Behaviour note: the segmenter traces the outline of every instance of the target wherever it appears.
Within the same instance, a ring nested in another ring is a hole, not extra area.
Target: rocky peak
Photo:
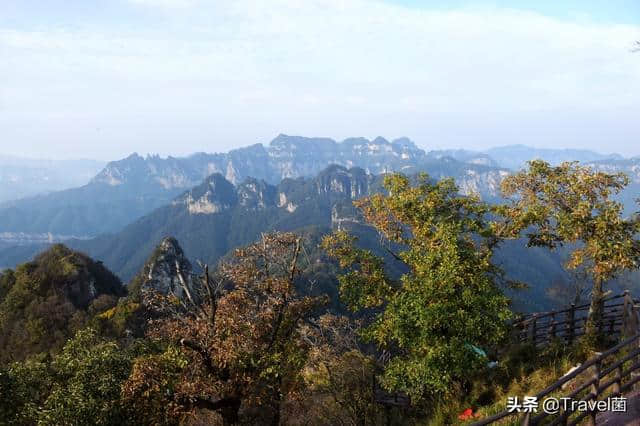
[[[116,186],[121,185],[127,182],[130,175],[132,173],[139,169],[144,162],[144,158],[135,153],[134,153],[129,156],[121,160],[109,162],[101,172],[92,179],[91,183],[103,183],[112,186]]]
[[[251,210],[260,210],[270,206],[276,205],[276,194],[277,190],[274,186],[270,185],[263,180],[259,180],[252,178],[247,178],[244,182],[237,187],[237,196],[239,204],[245,208]]]
[[[145,290],[154,290],[164,295],[174,295],[181,299],[186,297],[182,281],[182,279],[194,298],[195,296],[195,288],[192,276],[192,265],[186,257],[181,247],[176,239],[172,237],[167,237],[158,245],[146,263],[138,278],[140,289]]]
[[[212,214],[219,213],[233,207],[237,201],[236,188],[219,173],[215,173],[210,176],[201,184],[188,191],[176,199],[173,203],[174,205],[183,204],[187,206],[188,211],[192,214]]]
[[[397,146],[415,150],[419,149],[412,140],[411,140],[407,137],[401,137],[392,141],[392,144]]]
[[[269,149],[271,152],[276,151],[288,151],[292,154],[301,150],[324,151],[330,151],[334,150],[337,143],[332,139],[328,138],[312,137],[293,136],[281,134],[270,142]]]
[[[316,189],[319,194],[337,194],[345,196],[351,199],[355,199],[360,198],[368,194],[372,177],[362,169],[356,167],[349,169],[341,166],[333,165],[326,169],[319,175],[315,181]]]

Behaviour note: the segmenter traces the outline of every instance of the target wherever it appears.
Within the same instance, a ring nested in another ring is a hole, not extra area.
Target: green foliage
[[[28,425],[35,424],[38,417],[41,403],[46,400],[47,395],[53,381],[50,370],[45,362],[32,360],[21,363],[16,363],[6,367],[0,367],[0,424],[15,425]]]
[[[0,295],[4,295],[0,300],[0,363],[23,359],[32,354],[59,350],[74,333],[84,327],[89,316],[88,311],[95,298],[101,295],[119,296],[124,294],[124,289],[119,279],[99,263],[95,262],[83,254],[75,252],[61,245],[56,245],[30,262],[19,266],[15,272],[9,271],[5,272],[0,279]]]
[[[90,320],[89,324],[99,330],[101,335],[108,336],[115,338],[121,338],[130,335],[137,337],[142,337],[144,333],[147,312],[142,304],[134,301],[129,298],[122,298],[117,305],[109,309],[102,311]]]
[[[372,385],[375,369],[375,362],[358,350],[354,349],[338,354],[332,354],[329,348],[321,348],[324,353],[312,353],[310,362],[305,375],[309,391],[304,406],[311,418],[311,424],[382,424],[384,415],[382,408],[374,402],[374,391]]]
[[[385,186],[390,195],[375,195],[357,203],[367,220],[390,242],[402,245],[403,249],[393,255],[405,264],[408,271],[398,280],[389,279],[383,262],[369,251],[357,248],[352,238],[341,232],[326,238],[323,245],[348,271],[340,277],[342,297],[354,309],[376,309],[375,319],[363,332],[364,338],[395,354],[386,368],[383,380],[388,389],[405,391],[415,398],[444,394],[452,390],[452,385],[464,381],[469,372],[481,369],[487,360],[473,351],[471,345],[487,348],[497,345],[506,336],[506,321],[510,316],[508,304],[497,283],[503,278],[501,272],[492,262],[493,249],[498,241],[485,217],[490,209],[476,199],[457,195],[457,189],[450,179],[432,185],[424,175],[417,186],[411,186],[408,179],[400,174],[385,178]]]
[[[9,292],[15,283],[15,275],[14,271],[10,270],[6,270],[0,274],[0,304]]]
[[[499,210],[508,220],[504,230],[512,236],[518,236],[524,230],[531,246],[544,246],[554,248],[565,243],[583,243],[573,251],[568,267],[575,268],[586,263],[594,279],[603,282],[615,277],[623,270],[636,268],[640,259],[640,244],[634,237],[640,230],[640,223],[634,218],[624,220],[622,204],[612,200],[611,196],[621,192],[630,180],[625,174],[608,174],[580,166],[576,163],[564,163],[556,168],[540,160],[529,162],[529,169],[507,178],[503,182],[502,188],[505,195],[513,198],[511,205],[502,206]]]
[[[129,375],[132,361],[126,352],[121,350],[115,342],[103,341],[91,328],[80,332],[66,344],[62,352],[54,358],[51,367],[53,371],[54,383],[50,394],[45,401],[38,420],[39,424],[54,425],[80,425],[90,418],[93,425],[122,425],[126,420],[123,407],[120,401],[121,385]]]
[[[74,338],[68,341],[61,352],[50,359],[31,360],[20,363],[14,363],[0,371],[0,416],[7,424],[74,425],[92,424],[99,425],[112,425],[131,424],[121,394],[122,385],[129,376],[135,358],[147,354],[157,349],[144,343],[135,343],[126,348],[121,347],[114,342],[103,339],[95,330],[86,329],[77,333]]]
[[[592,301],[589,318],[589,327],[591,330],[600,313],[600,301],[604,296],[603,283],[616,277],[626,270],[637,269],[640,262],[640,241],[636,238],[640,228],[640,219],[636,216],[627,219],[623,217],[624,205],[611,199],[628,185],[629,179],[624,173],[611,174],[595,171],[588,167],[580,166],[575,162],[553,167],[541,160],[529,161],[529,169],[508,177],[502,183],[503,194],[512,199],[510,204],[499,207],[497,211],[505,218],[505,222],[497,228],[498,232],[508,237],[517,238],[524,232],[530,246],[542,246],[552,248],[570,243],[574,245],[567,266],[572,269],[583,267],[593,278]]]

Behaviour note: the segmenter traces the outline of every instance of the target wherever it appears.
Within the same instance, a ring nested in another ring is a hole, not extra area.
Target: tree
[[[573,248],[567,265],[569,269],[585,268],[593,280],[587,332],[593,334],[602,314],[602,300],[605,296],[603,287],[606,282],[616,277],[623,271],[637,268],[640,260],[640,243],[636,237],[640,229],[640,222],[637,217],[623,218],[623,205],[610,198],[628,186],[629,178],[623,173],[611,174],[592,170],[575,162],[567,163],[554,167],[541,160],[530,161],[528,169],[506,178],[502,183],[502,192],[512,202],[498,209],[506,221],[499,227],[498,233],[507,237],[517,238],[524,232],[530,246],[545,246],[553,249],[564,244],[571,244]]]
[[[384,413],[382,407],[376,403],[373,382],[376,369],[376,360],[361,351],[357,332],[359,328],[358,322],[343,316],[325,314],[305,327],[304,335],[311,347],[304,372],[306,396],[303,400],[298,402],[297,414],[293,413],[290,418],[305,418],[305,424],[315,425],[336,424],[358,426],[362,425],[383,424]]]
[[[156,295],[152,298],[154,308],[162,317],[152,325],[152,336],[170,340],[179,351],[175,356],[139,360],[130,379],[124,389],[125,397],[134,404],[148,404],[147,395],[163,398],[173,417],[203,409],[219,413],[225,424],[238,423],[241,406],[248,414],[252,407],[259,407],[262,419],[271,414],[273,424],[278,424],[283,400],[295,393],[301,378],[300,374],[306,358],[308,346],[300,336],[301,323],[314,314],[315,309],[326,301],[323,297],[300,296],[295,288],[300,282],[302,240],[293,234],[275,233],[262,236],[259,242],[235,251],[233,258],[221,264],[212,278],[205,265],[198,294],[189,291],[182,276],[185,300]],[[167,361],[172,367],[167,375]]]
[[[493,251],[499,242],[486,218],[490,208],[475,198],[459,196],[454,181],[448,178],[432,185],[425,174],[414,187],[404,175],[385,176],[384,185],[389,195],[377,194],[356,202],[367,222],[374,226],[385,239],[385,249],[396,259],[404,264],[407,271],[396,281],[387,275],[383,260],[370,251],[357,248],[353,237],[340,231],[326,238],[322,246],[348,271],[339,277],[341,295],[352,311],[373,310],[374,318],[362,333],[364,338],[393,354],[383,375],[383,384],[391,391],[405,391],[413,398],[442,395],[454,390],[451,385],[462,382],[473,372],[482,368],[487,361],[474,347],[491,347],[499,343],[506,335],[510,313],[507,300],[498,286],[503,282],[503,274],[492,262]],[[391,243],[401,248],[392,250]]]
[[[149,351],[142,345],[133,344],[126,348],[102,338],[93,329],[86,329],[79,332],[67,342],[61,352],[50,358],[42,357],[12,364],[0,371],[0,422],[5,421],[9,424],[40,425],[80,425],[89,423],[97,425],[112,425],[135,424],[129,421],[121,395],[121,387],[129,376],[134,358]]]
[[[54,383],[41,411],[38,423],[46,425],[79,425],[90,419],[93,425],[120,425],[126,423],[125,411],[121,401],[121,387],[130,374],[133,358],[130,352],[120,347],[113,341],[103,340],[93,329],[86,329],[77,333],[75,337],[68,341],[61,353],[55,357],[51,365]]]
[[[0,423],[14,425],[32,425],[37,423],[40,407],[48,395],[52,384],[51,374],[46,363],[34,360],[4,366],[0,365]]]

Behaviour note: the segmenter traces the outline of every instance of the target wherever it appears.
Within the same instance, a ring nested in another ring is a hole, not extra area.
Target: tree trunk
[[[241,404],[240,399],[236,399],[230,404],[219,410],[222,417],[224,426],[229,426],[238,424],[239,420],[239,411]]]
[[[280,375],[277,380],[278,385],[275,394],[274,399],[274,415],[272,419],[271,426],[279,426],[281,421],[282,397],[281,391],[282,387],[282,378]]]
[[[592,292],[585,333],[588,336],[596,336],[598,331],[598,325],[602,322],[603,308],[603,289],[602,280],[596,279],[593,286]]]

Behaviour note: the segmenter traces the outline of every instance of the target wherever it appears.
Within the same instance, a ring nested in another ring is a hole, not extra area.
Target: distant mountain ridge
[[[426,158],[426,153],[407,138],[397,139],[391,142],[381,137],[370,140],[363,138],[350,138],[340,142],[327,138],[311,138],[281,134],[271,141],[268,146],[257,144],[223,153],[211,154],[199,153],[183,158],[151,156],[144,158],[134,153],[126,159],[109,163],[91,182],[102,183],[112,186],[154,183],[166,189],[190,187],[202,181],[205,177],[214,173],[220,173],[233,184],[241,183],[246,177],[253,177],[275,184],[285,178],[292,178],[315,175],[330,164],[336,164],[348,167],[360,167],[371,173],[376,174],[412,166]]]
[[[507,172],[496,168],[460,162],[450,158],[431,158],[406,137],[390,141],[380,137],[373,140],[362,138],[352,138],[339,142],[329,139],[279,135],[267,147],[258,144],[220,154],[199,153],[183,158],[132,155],[122,160],[111,162],[85,186],[8,203],[0,208],[0,233],[7,233],[13,236],[24,234],[89,237],[108,232],[114,232],[159,207],[170,202],[178,194],[197,185],[213,173],[219,173],[232,184],[238,184],[250,177],[277,185],[282,179],[314,176],[331,164],[361,168],[369,173],[378,174],[393,171],[411,173],[428,169],[437,177],[452,176],[458,178],[462,190],[495,195],[501,178]]]
[[[188,189],[196,186],[213,173],[219,173],[232,184],[238,184],[251,177],[276,186],[282,179],[314,176],[331,164],[361,168],[368,173],[375,174],[398,171],[410,174],[427,170],[435,178],[454,177],[463,194],[478,193],[489,202],[499,200],[500,181],[513,170],[507,167],[538,157],[554,163],[567,160],[594,161],[600,162],[598,167],[611,166],[615,170],[626,168],[621,157],[614,154],[604,155],[582,150],[543,150],[516,145],[479,152],[464,150],[447,150],[426,152],[406,137],[389,141],[381,137],[371,140],[364,138],[349,138],[340,142],[327,138],[310,138],[280,134],[267,145],[257,144],[223,153],[212,154],[198,153],[185,158],[131,155],[124,159],[108,163],[88,184],[79,187],[0,204],[0,243],[22,244],[63,242],[70,238],[89,238],[105,233],[115,232],[155,209],[169,203],[178,195]],[[633,198],[627,190],[621,198],[627,203]],[[192,208],[198,208],[193,202]]]
[[[618,201],[622,202],[625,207],[625,214],[631,214],[637,212],[640,208],[638,201],[640,198],[640,157],[636,157],[629,159],[601,160],[586,164],[594,169],[610,173],[617,173],[622,172],[629,176],[630,183],[621,194],[615,197]]]

